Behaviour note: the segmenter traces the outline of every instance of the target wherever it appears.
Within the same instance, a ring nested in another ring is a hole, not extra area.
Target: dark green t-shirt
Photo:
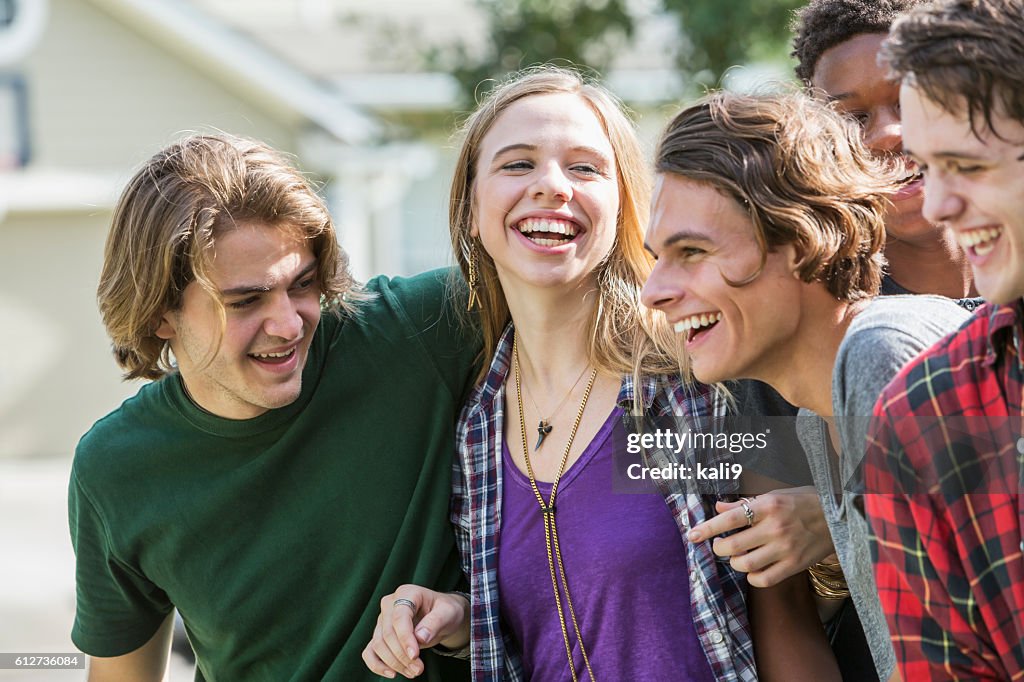
[[[180,611],[197,654],[199,680],[375,680],[359,656],[372,635],[381,597],[407,581],[448,591],[461,579],[448,513],[455,422],[461,400],[472,378],[478,343],[461,331],[445,301],[446,270],[406,279],[376,278],[367,288],[378,295],[353,319],[324,314],[312,343],[300,397],[294,403],[249,420],[225,420],[199,410],[186,397],[176,374],[143,387],[137,395],[94,425],[77,446],[69,492],[70,529],[77,556],[77,614],[71,638],[82,651],[97,657],[129,653],[148,641],[173,607]],[[468,678],[466,664],[428,655],[426,680]]]

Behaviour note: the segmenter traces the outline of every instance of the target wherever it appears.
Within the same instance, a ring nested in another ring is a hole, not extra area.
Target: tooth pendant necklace
[[[579,384],[586,371],[590,364],[584,366],[579,375],[567,393],[551,413],[549,417],[539,419],[536,429],[538,433],[538,438],[533,451],[538,451],[546,437],[552,432],[553,428],[551,421],[557,414],[564,405],[575,389]],[[541,414],[541,410],[532,395],[528,386],[526,386],[526,391],[538,414]]]
[[[530,484],[542,514],[547,558],[555,601],[571,675],[573,682],[579,682],[579,672],[573,659],[568,626],[570,622],[581,652],[585,668],[591,682],[595,680],[588,653],[585,647],[567,581],[558,536],[556,521],[556,498],[560,480],[565,470],[570,452],[598,373],[597,367],[593,368],[584,392],[557,471],[551,486],[550,498],[545,502],[537,484],[526,441],[526,426],[523,408],[522,385],[517,340],[514,334],[513,343],[513,366],[516,382],[517,400],[524,458]],[[564,604],[560,595],[564,591]]]

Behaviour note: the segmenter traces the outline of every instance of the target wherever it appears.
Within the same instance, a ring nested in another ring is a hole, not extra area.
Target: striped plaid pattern
[[[504,386],[511,364],[512,326],[502,337],[485,380],[474,391],[463,410],[458,427],[459,457],[453,471],[452,517],[465,573],[470,577],[472,596],[471,623],[471,651],[473,678],[476,682],[495,680],[521,681],[524,677],[515,643],[500,629],[497,553],[501,524],[501,459],[504,417]],[[745,602],[746,578],[715,557],[708,542],[696,544],[685,542],[691,574],[690,594],[696,629],[713,671],[719,680],[757,680]],[[707,387],[682,384],[677,378],[645,379],[640,389],[647,411],[641,422],[680,415],[710,422],[724,414],[724,401],[714,397]],[[682,534],[706,517],[715,499],[668,488],[662,491]],[[626,376],[617,400],[628,414],[632,409],[635,387],[631,377]],[[671,453],[644,453],[653,465],[672,457]],[[637,420],[626,416],[627,430],[635,427]]]
[[[1024,565],[1021,529],[1021,424],[1024,371],[1020,350],[1023,305],[1019,301],[1009,305],[981,307],[959,331],[925,352],[896,376],[877,402],[865,463],[865,508],[873,529],[872,550],[877,582],[903,680],[1024,680]]]

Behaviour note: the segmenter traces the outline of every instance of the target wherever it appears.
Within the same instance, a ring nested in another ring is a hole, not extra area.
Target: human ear
[[[166,312],[160,319],[154,332],[154,335],[161,339],[169,341],[176,336],[176,324],[172,313]]]
[[[787,267],[790,271],[793,277],[798,280],[802,280],[803,278],[800,271],[803,264],[803,259],[795,244],[789,243],[779,249],[783,254],[786,260]]]

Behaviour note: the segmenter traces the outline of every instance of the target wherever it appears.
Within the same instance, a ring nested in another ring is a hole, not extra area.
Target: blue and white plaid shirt
[[[486,378],[472,393],[461,415],[457,430],[459,454],[453,473],[452,516],[464,571],[470,578],[472,596],[470,645],[474,682],[501,680],[516,682],[525,679],[516,646],[508,634],[501,632],[497,570],[501,514],[502,486],[501,473],[504,414],[504,386],[511,362],[513,331],[511,325],[502,336]],[[684,539],[690,571],[689,590],[696,631],[717,680],[755,681],[757,677],[745,602],[746,578],[714,555],[709,542],[691,543],[684,538],[690,527],[706,519],[714,503],[713,496],[698,494],[695,482],[667,484],[661,490]],[[723,417],[726,405],[706,386],[682,383],[677,377],[644,378],[641,388],[645,414],[642,422],[668,417],[684,417],[696,422]],[[635,386],[631,376],[624,377],[617,401],[628,416],[632,411]],[[649,466],[662,466],[679,458],[668,451],[644,451],[643,456]],[[636,430],[633,416],[623,417],[628,430]]]

